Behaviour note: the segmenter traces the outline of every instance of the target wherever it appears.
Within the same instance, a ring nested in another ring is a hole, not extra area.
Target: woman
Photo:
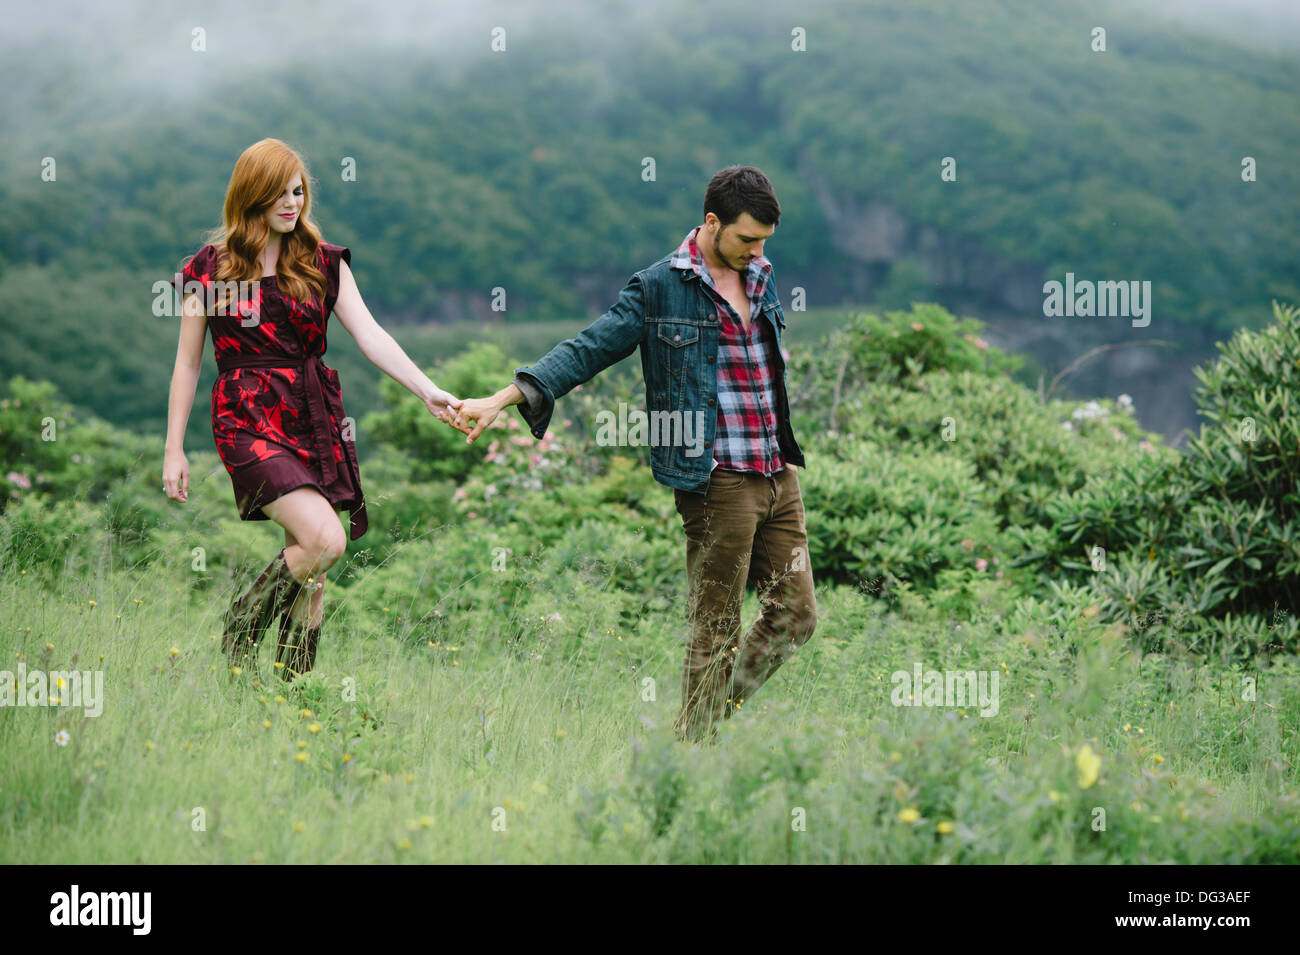
[[[372,363],[420,398],[432,414],[444,422],[461,401],[436,386],[375,321],[361,297],[349,267],[350,250],[323,241],[311,215],[309,174],[298,153],[276,139],[265,139],[247,148],[236,162],[225,198],[223,223],[176,277],[183,304],[177,356],[171,385],[163,479],[164,493],[181,504],[187,500],[189,469],[182,445],[198,379],[207,326],[211,324],[218,376],[212,390],[212,427],[218,453],[230,475],[241,519],[274,521],[284,529],[285,546],[225,614],[223,649],[233,668],[245,660],[253,664],[261,631],[280,616],[276,668],[285,681],[312,668],[322,625],[324,574],[343,554],[347,543],[336,509],[349,509],[352,540],[364,535],[367,522],[350,419],[346,421],[337,373],[322,364],[328,318],[332,310]]]

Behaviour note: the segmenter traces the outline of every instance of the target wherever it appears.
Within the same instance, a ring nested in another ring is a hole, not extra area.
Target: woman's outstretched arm
[[[436,386],[406,354],[399,344],[376,322],[362,299],[348,263],[340,260],[339,291],[333,311],[357,343],[363,354],[377,367],[423,401],[430,412],[443,421],[449,421],[452,411],[460,407],[462,401]]]
[[[183,450],[184,438],[202,363],[202,352],[206,335],[207,318],[202,300],[194,294],[187,294],[183,299],[180,331],[177,352],[170,389],[167,431],[163,471],[164,490],[168,497],[183,503],[187,500],[189,477],[188,462]]]

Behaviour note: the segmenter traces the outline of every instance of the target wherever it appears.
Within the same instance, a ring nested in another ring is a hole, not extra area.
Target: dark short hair
[[[748,212],[759,224],[775,226],[779,224],[780,207],[769,179],[757,167],[736,165],[727,167],[719,171],[711,178],[706,191],[703,208],[705,215],[712,211],[718,218],[724,228],[737,220],[742,212]]]

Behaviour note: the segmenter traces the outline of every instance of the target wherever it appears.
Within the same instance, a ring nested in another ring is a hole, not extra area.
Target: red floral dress
[[[212,303],[223,295],[207,296],[208,317],[219,374],[213,386],[211,403],[213,435],[220,458],[230,475],[242,520],[267,520],[261,506],[300,486],[316,487],[335,509],[350,510],[350,537],[355,540],[365,533],[367,521],[355,449],[354,422],[345,419],[338,373],[320,362],[326,348],[326,329],[339,289],[340,260],[351,262],[348,248],[321,242],[316,261],[327,282],[325,301],[300,302],[279,289],[276,276],[262,277],[250,293],[218,314]],[[206,244],[185,265],[175,279],[179,292],[208,292],[217,271],[217,248]]]

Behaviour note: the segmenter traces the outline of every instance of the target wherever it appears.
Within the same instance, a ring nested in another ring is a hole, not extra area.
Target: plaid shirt
[[[673,268],[693,270],[699,275],[714,301],[721,325],[717,358],[717,400],[718,414],[713,451],[713,466],[729,470],[757,472],[766,476],[783,469],[785,463],[779,450],[775,384],[776,367],[772,355],[776,340],[768,324],[761,320],[761,300],[773,266],[761,255],[749,263],[745,277],[745,290],[750,302],[751,319],[747,330],[730,304],[717,290],[695,240],[701,227],[697,226],[686,236],[669,263]]]

